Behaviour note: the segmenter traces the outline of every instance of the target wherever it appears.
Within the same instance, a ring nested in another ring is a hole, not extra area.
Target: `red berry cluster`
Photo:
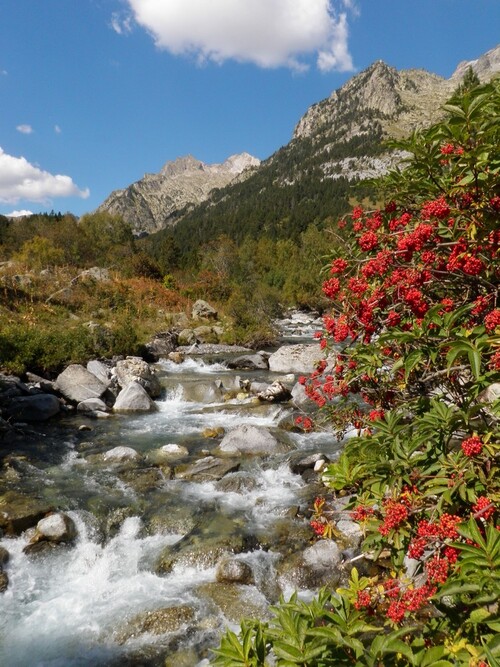
[[[472,510],[476,518],[482,518],[486,520],[490,518],[494,514],[495,510],[495,505],[487,496],[482,496],[477,499],[477,503],[473,505]]]
[[[416,588],[410,588],[403,586],[399,580],[391,578],[383,582],[382,587],[382,592],[380,587],[358,591],[354,605],[357,610],[364,609],[373,609],[380,608],[384,610],[386,616],[396,624],[400,624],[407,614],[415,613],[429,604],[429,601],[436,591],[436,586],[425,584]]]
[[[482,450],[483,446],[483,442],[479,436],[472,436],[462,441],[461,446],[463,452],[466,456],[471,457],[480,454]]]
[[[384,500],[383,508],[384,518],[382,523],[377,530],[384,536],[387,536],[390,531],[398,527],[408,518],[409,512],[406,504],[390,499],[385,501]]]

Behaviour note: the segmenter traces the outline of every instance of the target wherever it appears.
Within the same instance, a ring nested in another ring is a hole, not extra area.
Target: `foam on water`
[[[119,533],[105,545],[98,543],[95,532],[85,522],[80,513],[69,513],[77,525],[79,536],[76,545],[45,557],[30,558],[21,552],[26,543],[26,538],[4,539],[1,543],[10,551],[11,557],[7,570],[10,581],[8,589],[0,598],[0,664],[4,667],[27,667],[47,665],[101,665],[105,656],[118,655],[123,649],[112,643],[112,631],[142,611],[193,601],[190,590],[196,585],[213,579],[213,572],[193,570],[175,571],[175,576],[160,577],[150,571],[152,563],[162,548],[177,541],[181,537],[160,535],[140,537],[140,518],[134,517],[125,520]]]
[[[227,366],[223,363],[208,363],[201,359],[191,357],[187,357],[182,363],[178,364],[171,361],[163,359],[158,362],[158,366],[163,370],[175,375],[179,373],[184,374],[184,373],[209,374],[214,374],[228,371]]]
[[[300,476],[292,473],[287,463],[283,463],[276,467],[265,469],[258,465],[249,471],[255,478],[255,488],[246,490],[242,493],[222,491],[218,490],[215,484],[211,482],[186,484],[179,489],[188,502],[198,501],[201,505],[214,503],[223,510],[225,514],[244,514],[251,528],[262,528],[268,526],[281,517],[288,508],[296,503],[298,493],[306,485]]]

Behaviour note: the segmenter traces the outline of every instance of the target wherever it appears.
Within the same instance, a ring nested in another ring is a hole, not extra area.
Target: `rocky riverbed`
[[[12,377],[0,377],[2,419],[0,499],[0,664],[10,667],[57,665],[203,665],[226,627],[236,628],[241,615],[266,619],[270,604],[298,589],[306,597],[325,584],[335,585],[346,575],[360,536],[340,502],[337,509],[342,535],[338,543],[313,540],[309,524],[310,506],[321,489],[321,467],[337,456],[341,445],[330,432],[319,430],[307,434],[295,425],[295,418],[310,407],[297,377],[312,370],[322,354],[310,336],[318,324],[309,316],[295,314],[280,323],[284,342],[278,349],[257,351],[193,343],[167,351],[153,363],[136,357],[110,361],[94,360],[85,366],[70,366],[53,382],[33,377],[24,382]]]

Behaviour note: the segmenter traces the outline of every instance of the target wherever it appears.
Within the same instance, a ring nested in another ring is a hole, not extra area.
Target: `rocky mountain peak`
[[[177,176],[185,173],[205,169],[205,164],[191,155],[187,155],[165,163],[159,173],[160,175],[168,177]]]
[[[224,187],[236,178],[243,179],[247,176],[246,172],[249,167],[257,167],[261,161],[246,152],[230,156],[223,164],[206,164],[191,155],[180,157],[172,161],[167,162],[157,174],[146,174],[143,178],[124,189],[114,191],[101,205],[98,210],[122,216],[125,221],[129,223],[135,233],[139,235],[156,231],[173,223],[175,216],[178,211],[205,201],[213,189]]]
[[[482,82],[490,80],[493,76],[500,75],[500,44],[473,61],[462,61],[457,67],[450,79],[456,86],[464,76],[470,66]]]

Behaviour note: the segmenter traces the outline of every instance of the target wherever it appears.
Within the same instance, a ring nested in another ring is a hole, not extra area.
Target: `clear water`
[[[183,533],[152,529],[154,517],[182,511],[200,522],[212,520],[214,516],[240,523],[250,535],[270,534],[288,512],[299,504],[307,488],[301,477],[290,472],[289,455],[242,461],[240,471],[253,480],[246,492],[223,491],[213,482],[197,483],[171,479],[166,475],[142,492],[119,477],[114,466],[97,464],[92,457],[118,445],[131,446],[146,458],[165,444],[178,444],[187,448],[192,459],[211,452],[219,442],[203,436],[205,428],[222,427],[226,432],[245,422],[277,431],[279,422],[291,412],[291,408],[277,405],[258,405],[238,398],[226,403],[221,397],[218,385],[230,384],[235,373],[219,362],[191,358],[178,365],[163,360],[159,365],[165,388],[156,413],[132,417],[119,416],[102,422],[73,417],[56,427],[50,425],[18,449],[29,461],[18,460],[19,481],[14,486],[31,492],[69,513],[79,530],[75,545],[33,559],[22,552],[30,535],[0,539],[0,543],[11,553],[6,570],[10,581],[8,589],[0,597],[0,666],[5,667],[49,667],[123,665],[161,665],[169,651],[169,637],[145,634],[120,640],[120,629],[142,612],[186,604],[194,610],[197,629],[185,640],[186,646],[200,646],[212,642],[231,622],[213,608],[199,592],[201,584],[215,582],[215,568],[178,566],[168,575],[155,574],[155,565],[162,550],[183,538]],[[330,434],[286,434],[294,450],[336,452],[339,447]],[[256,584],[270,576],[277,554],[256,549],[241,555],[251,565]],[[245,375],[259,381],[273,378],[249,372]],[[192,400],[194,387],[201,390],[202,400]],[[90,423],[92,431],[76,430],[80,423]],[[109,517],[123,512],[110,529]]]

